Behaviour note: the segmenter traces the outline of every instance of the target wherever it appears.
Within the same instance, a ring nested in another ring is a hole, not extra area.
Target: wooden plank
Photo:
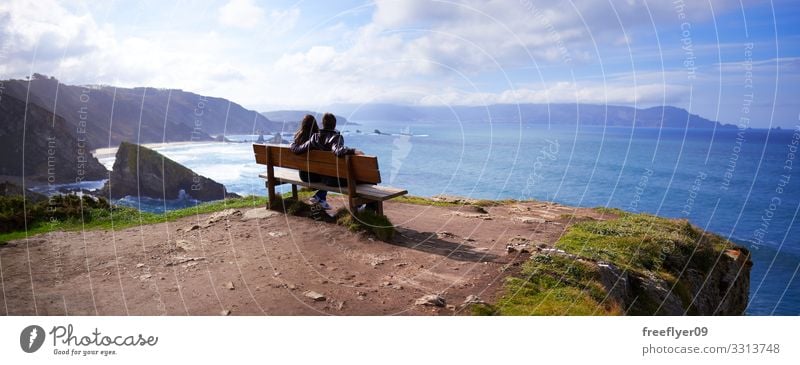
[[[317,190],[326,190],[330,192],[334,192],[347,195],[349,191],[347,187],[342,188],[329,186],[322,183],[312,183],[304,182],[300,179],[298,171],[294,170],[280,169],[274,169],[274,175],[278,184],[294,184],[311,188]],[[355,186],[358,197],[370,200],[375,200],[379,201],[391,199],[395,197],[407,194],[407,190],[385,186],[380,186],[369,184],[359,184]],[[266,174],[261,173],[259,177],[267,179]]]
[[[269,205],[271,207],[275,207],[276,201],[277,201],[275,191],[276,181],[274,175],[274,167],[271,163],[271,152],[268,148],[266,151],[267,172],[267,185]]]
[[[253,144],[256,163],[267,164],[266,155],[269,148],[271,162],[273,166],[307,171],[328,176],[345,178],[347,171],[345,158],[338,158],[329,151],[309,151],[304,154],[296,155],[286,146]],[[352,164],[356,181],[365,183],[378,184],[381,180],[376,156],[351,156]]]
[[[351,182],[356,181],[354,173],[354,170],[351,156],[345,156],[346,167],[347,171],[348,186],[349,206],[351,213],[356,212],[356,201],[357,195],[356,188],[356,184],[350,183]]]

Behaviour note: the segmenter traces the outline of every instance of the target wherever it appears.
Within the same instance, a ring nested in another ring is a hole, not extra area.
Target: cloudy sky
[[[3,0],[0,6],[0,79],[21,78],[34,72],[55,76],[64,83],[177,88],[208,95],[228,98],[253,109],[313,108],[334,103],[388,102],[436,105],[533,102],[600,103],[645,107],[664,104],[680,106],[708,118],[736,124],[744,116],[750,116],[754,127],[780,126],[793,128],[800,120],[800,1],[729,1],[554,0],[354,1],[105,1]]]

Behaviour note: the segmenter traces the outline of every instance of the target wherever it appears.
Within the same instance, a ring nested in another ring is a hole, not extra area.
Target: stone
[[[207,224],[212,224],[218,221],[225,219],[227,219],[234,215],[240,214],[240,211],[236,209],[226,209],[221,211],[213,213],[207,220]]]
[[[145,266],[143,263],[139,263],[135,266],[138,268],[141,268]]]
[[[183,264],[189,262],[205,260],[205,257],[176,257],[174,260],[165,264],[166,267],[178,265]]]
[[[280,231],[274,231],[272,232],[268,232],[268,234],[270,237],[277,238],[284,237],[288,235],[287,233]]]
[[[431,197],[431,200],[438,202],[450,203],[455,204],[474,204],[478,202],[478,200],[470,198],[441,194]]]
[[[490,220],[494,219],[488,214],[474,213],[466,213],[458,211],[450,213],[446,215],[458,216],[466,218],[473,218],[485,220]]]
[[[187,232],[195,230],[200,228],[200,226],[196,224],[192,225],[190,225],[184,228],[183,230]]]
[[[279,215],[280,213],[275,211],[264,208],[256,208],[245,211],[241,219],[243,221],[258,219],[264,219]]]
[[[175,244],[177,248],[184,250],[192,250],[195,248],[193,244],[189,241],[188,240],[178,239],[180,240],[176,240]]]
[[[305,296],[315,301],[325,301],[326,297],[322,294],[314,291],[308,291],[304,293],[304,297]]]
[[[444,307],[446,304],[446,300],[441,296],[437,294],[430,294],[419,298],[415,301],[415,305],[427,306]]]
[[[232,313],[231,312],[230,310],[222,310],[220,313],[220,315],[224,316],[228,316]]]
[[[526,216],[517,216],[519,217],[514,217],[514,220],[527,224],[542,224],[547,222],[548,221],[542,218]]]
[[[441,232],[437,232],[436,235],[438,239],[454,238],[458,238],[459,237],[450,232],[446,231],[439,231]]]
[[[468,295],[462,304],[462,306],[465,306],[473,304],[480,304],[484,303],[479,296],[475,295]]]
[[[531,242],[529,239],[519,236],[515,236],[509,240],[506,247],[508,253],[512,253],[516,252],[523,253],[530,253]]]
[[[235,290],[235,287],[233,283],[231,282],[227,282],[222,286],[226,289],[231,290]]]

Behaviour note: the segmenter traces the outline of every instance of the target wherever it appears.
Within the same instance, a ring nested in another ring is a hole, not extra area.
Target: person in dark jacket
[[[311,115],[305,115],[300,123],[290,146],[290,150],[297,154],[307,151],[307,148],[301,151],[300,149],[302,145],[309,141],[311,137],[319,131],[315,117]],[[309,201],[312,204],[319,204],[326,210],[331,208],[326,200],[327,196],[327,191],[319,189]],[[302,170],[299,173],[301,180],[305,182],[319,182],[323,181],[322,176]]]
[[[349,155],[363,155],[362,151],[344,146],[344,138],[336,129],[336,119],[334,115],[330,113],[324,113],[322,120],[322,129],[312,134],[309,139],[305,142],[296,146],[293,144],[291,148],[292,152],[299,154],[312,150],[331,151],[338,157]],[[318,176],[325,185],[342,187],[347,185],[346,179],[340,177]],[[330,208],[325,199],[327,195],[323,195],[322,201],[325,204],[319,203],[326,209]],[[312,204],[314,202],[312,197]]]
[[[346,155],[363,155],[363,152],[353,148],[346,147],[344,144],[344,137],[335,129],[336,125],[336,119],[334,115],[330,113],[324,113],[322,121],[322,129],[316,133],[312,134],[309,140],[296,148],[291,149],[294,153],[299,154],[304,153],[309,150],[314,150],[331,151],[338,157],[342,157]]]

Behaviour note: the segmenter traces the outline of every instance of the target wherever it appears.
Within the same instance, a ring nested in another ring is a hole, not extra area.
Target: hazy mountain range
[[[684,128],[688,124],[688,128],[712,128],[718,126],[735,128],[731,125],[726,125],[689,113],[684,109],[668,106],[640,109],[624,106],[585,104],[496,104],[485,106],[410,106],[391,104],[336,104],[330,106],[329,111],[348,116],[351,120],[400,121],[480,122],[549,124],[558,125],[574,125],[578,122],[582,125],[632,126],[635,121],[636,127],[649,128]]]
[[[262,115],[271,120],[280,122],[284,121],[293,123],[301,121],[305,116],[309,114],[314,116],[320,125],[321,125],[323,113],[305,110],[279,110],[275,111],[271,111],[261,112]],[[337,121],[337,126],[345,125],[349,122],[345,117],[337,114],[335,114]]]

